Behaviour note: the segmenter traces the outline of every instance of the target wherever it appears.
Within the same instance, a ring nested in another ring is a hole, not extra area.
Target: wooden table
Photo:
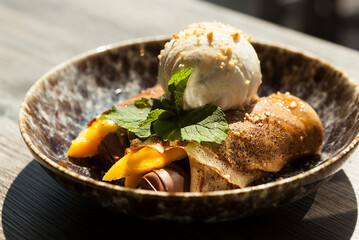
[[[157,239],[212,239],[359,239],[357,223],[358,214],[356,197],[359,193],[358,160],[359,152],[355,152],[343,169],[316,192],[299,201],[263,215],[226,223],[208,224],[181,224],[149,222],[115,214],[91,205],[69,193],[48,176],[33,159],[22,140],[18,128],[18,111],[23,97],[32,84],[44,73],[57,64],[73,56],[101,45],[139,37],[159,35],[169,35],[182,29],[190,23],[214,19],[239,27],[244,31],[252,34],[254,38],[288,45],[310,52],[327,60],[342,69],[358,82],[359,78],[359,52],[310,37],[209,3],[197,1],[176,1],[156,0],[152,1],[76,0],[0,0],[0,185],[0,196],[1,214],[0,239],[101,239],[126,237],[132,239],[152,238]]]

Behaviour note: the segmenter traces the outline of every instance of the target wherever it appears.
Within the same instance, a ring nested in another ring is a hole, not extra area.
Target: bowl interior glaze
[[[324,141],[319,160],[305,169],[301,169],[287,174],[285,179],[243,189],[203,193],[179,193],[171,194],[129,189],[100,182],[77,174],[57,165],[65,157],[71,142],[92,118],[110,107],[138,93],[142,90],[157,84],[157,75],[158,55],[168,38],[155,38],[151,39],[138,40],[105,46],[70,60],[56,67],[41,78],[29,91],[26,96],[20,112],[20,130],[35,159],[45,168],[47,172],[68,189],[87,199],[115,210],[148,219],[183,221],[222,221],[250,215],[299,199],[317,188],[329,177],[339,169],[358,143],[359,96],[357,87],[346,75],[329,64],[309,54],[279,46],[257,42],[252,43],[258,54],[261,63],[263,82],[259,90],[259,95],[264,96],[277,91],[288,92],[308,102],[317,112],[323,124],[324,130]]]

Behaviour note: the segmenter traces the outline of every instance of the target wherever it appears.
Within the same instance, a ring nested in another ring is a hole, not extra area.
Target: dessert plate
[[[317,112],[323,124],[324,130],[324,142],[320,154],[317,158],[306,160],[309,164],[278,173],[279,180],[240,189],[202,193],[196,192],[186,192],[172,193],[141,190],[122,187],[95,180],[67,169],[57,164],[65,157],[71,142],[90,120],[99,113],[120,102],[137,94],[142,90],[157,85],[158,54],[169,38],[165,37],[156,37],[130,41],[104,46],[71,59],[49,71],[33,85],[26,95],[20,111],[20,128],[22,136],[34,157],[53,178],[70,191],[90,201],[119,212],[153,220],[165,220],[181,222],[201,221],[208,222],[225,221],[259,213],[297,200],[314,191],[340,169],[358,144],[359,95],[357,85],[345,74],[331,65],[310,54],[278,45],[252,41],[261,62],[263,82],[259,89],[259,96],[265,96],[274,92],[289,92],[310,104]]]

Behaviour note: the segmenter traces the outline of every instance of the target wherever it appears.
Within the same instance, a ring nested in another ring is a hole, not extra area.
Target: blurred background
[[[286,27],[343,45],[354,49],[359,50],[359,0],[203,0],[213,3],[263,19]]]

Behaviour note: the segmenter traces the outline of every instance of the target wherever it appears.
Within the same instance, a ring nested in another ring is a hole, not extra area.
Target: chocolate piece
[[[153,171],[152,171],[144,175],[140,181],[137,186],[138,189],[143,189],[157,191],[165,191],[165,189],[161,180],[157,174]]]
[[[185,192],[189,191],[189,175],[182,169],[176,165],[172,164],[160,169],[152,171],[143,176],[139,183],[138,182],[137,188],[151,190],[155,191],[178,192]]]
[[[100,143],[98,147],[98,154],[100,159],[104,165],[108,168],[109,168],[114,164],[121,158],[124,156],[125,149],[129,146],[129,142],[126,134],[120,131],[115,131],[117,132],[112,132],[105,136],[105,137]]]

